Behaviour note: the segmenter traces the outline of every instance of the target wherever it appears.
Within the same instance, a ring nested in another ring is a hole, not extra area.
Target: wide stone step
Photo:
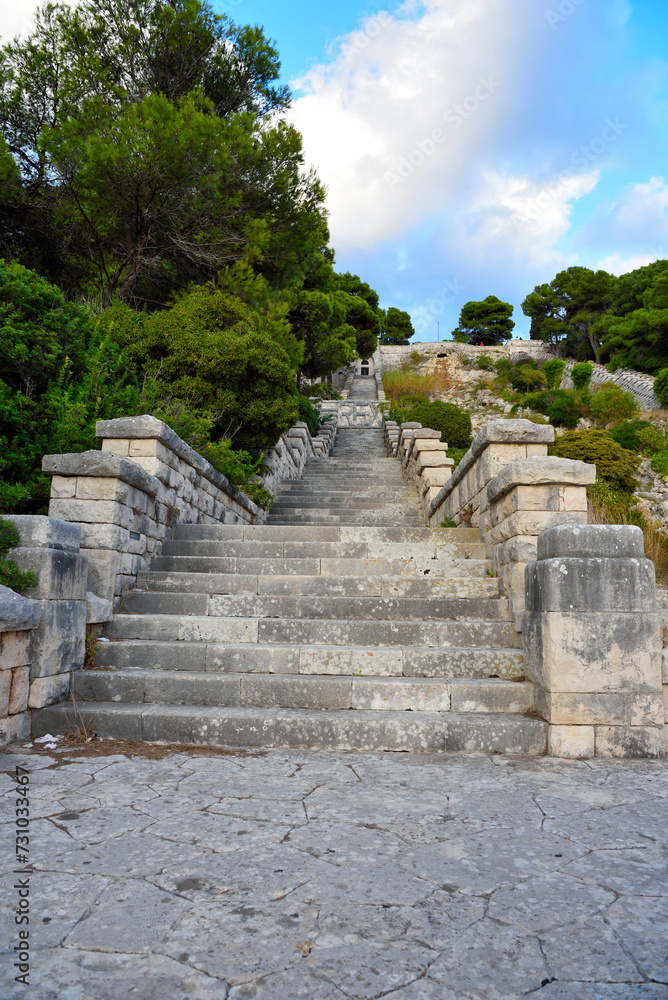
[[[204,706],[146,705],[88,702],[82,714],[100,736],[106,737],[235,747],[357,750],[362,751],[467,752],[477,751],[524,755],[546,753],[547,723],[523,715],[443,712],[337,711],[208,707]],[[33,727],[37,734],[66,732],[75,718],[73,705],[67,703],[33,711]]]
[[[485,577],[488,564],[484,559],[449,558],[443,559],[428,557],[409,559],[371,558],[367,559],[306,557],[290,559],[280,558],[273,559],[203,556],[158,556],[151,561],[152,571],[164,573],[194,573],[237,574],[249,576],[384,576],[391,575],[415,577],[424,576],[439,577]]]
[[[150,591],[203,594],[280,594],[303,596],[453,598],[476,597],[498,597],[498,579],[483,577],[440,577],[424,576],[417,578],[399,577],[394,574],[386,576],[285,576],[202,573],[171,573],[150,571],[138,575],[138,588]]]
[[[368,512],[356,516],[352,514],[334,514],[330,515],[320,514],[307,515],[285,514],[278,513],[274,514],[270,511],[268,519],[268,524],[279,524],[288,526],[308,524],[310,525],[328,527],[336,525],[345,526],[367,525],[370,519]],[[403,511],[390,515],[379,515],[373,517],[373,525],[391,527],[398,523],[413,526],[418,526],[424,524],[424,519],[416,515],[410,515]]]
[[[131,669],[112,672],[98,670],[83,670],[75,673],[75,697],[80,701],[236,707],[380,711],[522,713],[532,708],[533,688],[532,683],[501,680],[453,680],[422,678],[318,675],[221,673],[187,673],[171,671]]]
[[[483,619],[491,621],[507,621],[509,616],[507,600],[498,598],[431,598],[397,597],[258,595],[246,594],[238,595],[156,592],[133,590],[126,595],[122,607],[123,611],[134,614],[211,616],[218,617],[264,618],[330,620],[334,619],[405,622]]]
[[[517,648],[469,647],[379,647],[307,645],[293,646],[265,644],[150,641],[140,640],[100,641],[95,659],[97,667],[115,670],[136,669],[186,672],[276,673],[280,674],[415,677],[522,680],[524,675],[523,652]]]
[[[193,615],[150,615],[118,614],[105,628],[107,638],[115,639],[141,639],[178,642],[185,641],[224,643],[241,643],[386,647],[401,646],[473,646],[516,647],[518,643],[517,631],[509,622],[465,619],[454,621],[355,621],[324,619],[320,620],[197,616]]]
[[[387,527],[368,526],[317,528],[306,526],[299,528],[277,525],[226,525],[178,524],[173,526],[172,535],[173,540],[256,541],[294,541],[369,542],[373,541],[399,543],[414,542],[424,542],[440,544],[444,542],[480,543],[480,534],[478,528],[444,528],[432,529],[426,526],[412,527],[391,526]]]
[[[332,558],[357,558],[385,559],[391,561],[404,561],[412,559],[427,559],[444,561],[450,559],[486,559],[484,543],[437,541],[433,539],[423,541],[389,542],[371,539],[367,541],[308,541],[168,540],[163,543],[162,557],[173,556],[198,557],[203,556],[271,559]]]

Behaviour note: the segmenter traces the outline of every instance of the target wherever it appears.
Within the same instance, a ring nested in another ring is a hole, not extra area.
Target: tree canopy
[[[459,342],[470,342],[487,345],[498,345],[511,338],[515,324],[512,319],[513,307],[510,303],[503,302],[493,294],[481,301],[471,301],[465,304],[461,311],[459,325],[453,333],[454,339]]]
[[[408,344],[411,338],[415,333],[409,313],[390,306],[383,314],[382,321],[381,343],[396,345],[404,345]]]

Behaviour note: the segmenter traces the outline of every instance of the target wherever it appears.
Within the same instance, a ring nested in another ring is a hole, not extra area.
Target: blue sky
[[[550,280],[562,268],[576,264],[622,273],[668,253],[668,4],[657,0],[414,0],[382,6],[349,0],[324,8],[302,0],[278,3],[265,0],[216,0],[215,7],[241,22],[262,24],[279,47],[285,80],[292,85],[296,99],[290,116],[303,133],[306,154],[327,186],[331,233],[339,270],[353,270],[379,290],[382,304],[408,309],[423,341],[450,334],[466,301],[494,294],[515,304],[516,335],[527,336],[528,326],[519,305],[537,283]]]

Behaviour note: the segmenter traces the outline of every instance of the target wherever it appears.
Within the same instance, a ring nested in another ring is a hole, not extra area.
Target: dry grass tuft
[[[405,396],[416,395],[427,397],[436,389],[437,377],[433,374],[426,374],[422,375],[410,369],[402,369],[402,370],[386,372],[383,376],[383,384],[386,397],[394,402]]]

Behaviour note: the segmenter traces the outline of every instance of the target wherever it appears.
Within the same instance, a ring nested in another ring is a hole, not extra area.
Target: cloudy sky
[[[668,254],[668,4],[663,0],[414,0],[377,7],[371,0],[341,0],[325,9],[309,0],[213,0],[214,7],[242,23],[259,23],[278,44],[285,79],[296,94],[290,117],[303,133],[306,153],[327,186],[331,233],[339,270],[353,270],[378,290],[382,303],[409,310],[421,341],[451,335],[464,302],[494,294],[515,304],[516,335],[526,336],[529,328],[519,306],[532,287],[572,264],[604,268],[618,274]],[[1,36],[23,28],[35,4],[24,0],[0,13]]]

